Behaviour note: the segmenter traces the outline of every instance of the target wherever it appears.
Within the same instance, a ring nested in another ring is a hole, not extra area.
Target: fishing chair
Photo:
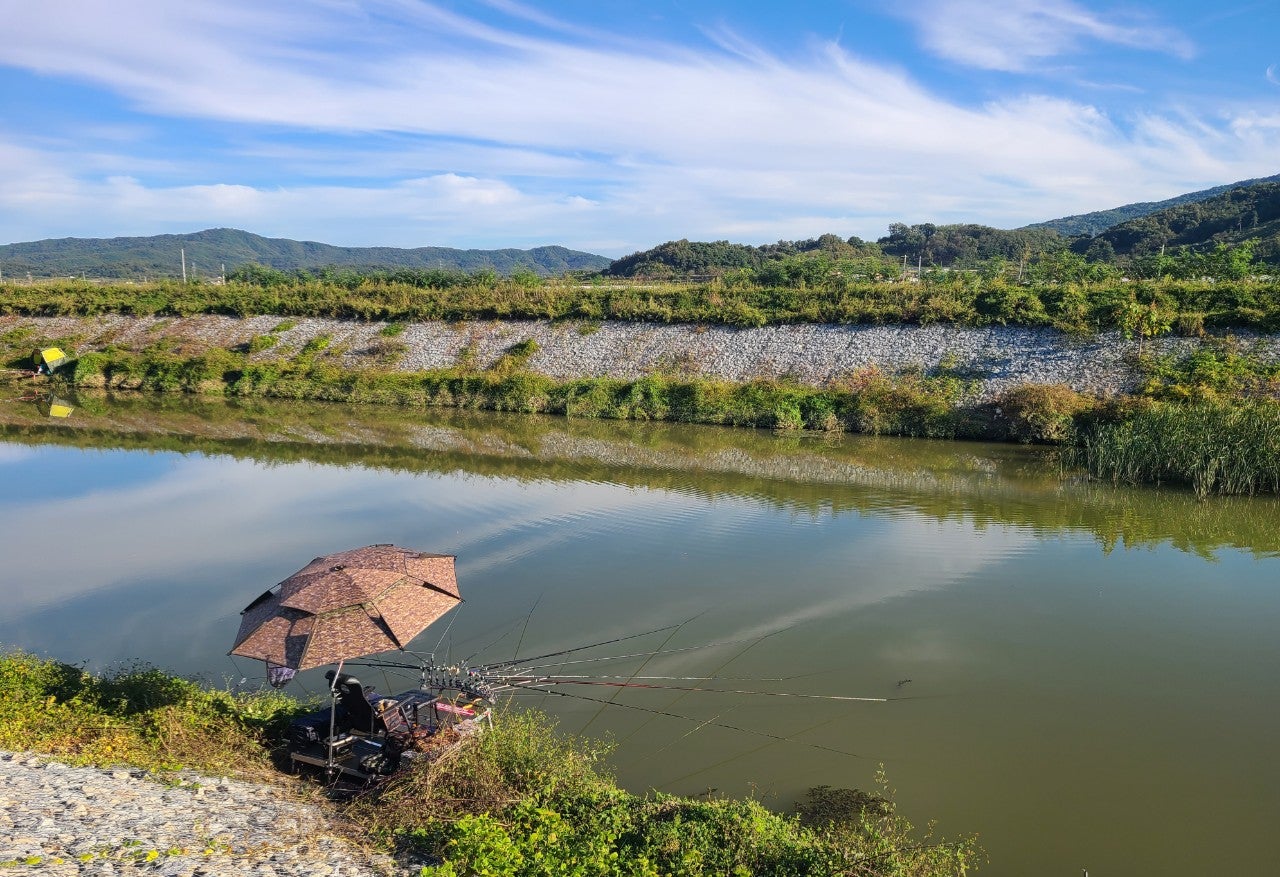
[[[370,701],[367,693],[357,678],[342,673],[337,679],[335,686],[338,706],[342,709],[344,731],[367,738],[377,738],[389,742],[394,747],[408,741],[418,725],[417,710],[401,697],[379,698],[375,704]]]

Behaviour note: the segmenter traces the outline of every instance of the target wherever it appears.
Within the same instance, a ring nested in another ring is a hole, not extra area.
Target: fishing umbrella
[[[454,556],[419,552],[384,543],[318,557],[245,607],[231,654],[265,661],[272,685],[283,685],[297,671],[393,649],[404,649],[419,633],[461,601],[456,580]]]

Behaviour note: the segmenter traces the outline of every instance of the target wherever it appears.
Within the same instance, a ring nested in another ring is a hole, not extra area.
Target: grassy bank
[[[190,768],[210,773],[261,776],[271,770],[270,747],[281,738],[285,727],[300,708],[294,700],[274,692],[238,694],[212,690],[147,667],[131,668],[105,675],[93,675],[71,665],[45,660],[18,651],[0,655],[0,749],[42,751],[74,764],[101,765],[125,764],[158,771]]]
[[[316,317],[403,322],[434,320],[543,319],[611,320],[753,326],[794,323],[866,324],[879,323],[1046,326],[1077,334],[1117,329],[1136,337],[1152,337],[1172,331],[1193,336],[1207,329],[1250,328],[1265,332],[1280,331],[1280,281],[1256,279],[1212,280],[1106,281],[1026,285],[969,272],[931,272],[911,283],[860,280],[834,274],[769,284],[729,276],[702,283],[662,282],[588,283],[527,277],[503,280],[488,274],[467,276],[443,272],[421,272],[405,278],[283,279],[260,283],[234,281],[218,285],[169,281],[140,284],[96,283],[73,280],[0,284],[0,313],[36,316],[120,314],[175,316],[205,314]]]
[[[948,368],[891,374],[873,367],[857,370],[830,387],[820,388],[775,379],[738,383],[660,373],[635,380],[592,378],[561,381],[524,369],[536,346],[531,340],[514,346],[492,366],[482,371],[466,366],[412,373],[373,368],[342,369],[321,345],[309,345],[289,360],[253,361],[253,350],[210,349],[198,355],[179,355],[158,344],[139,352],[109,348],[82,356],[62,368],[53,386],[175,392],[235,398],[269,398],[554,414],[577,418],[664,421],[791,430],[846,431],[876,435],[1023,441],[1066,446],[1068,463],[1111,481],[1188,485],[1200,495],[1275,492],[1279,485],[1275,435],[1280,435],[1279,364],[1228,344],[1208,345],[1180,359],[1146,360],[1148,379],[1142,395],[1100,400],[1059,385],[1019,385],[982,404],[974,403],[970,379]]]
[[[535,713],[505,714],[492,731],[474,738],[435,764],[403,771],[378,791],[344,807],[344,815],[372,841],[385,847],[410,846],[438,857],[440,864],[423,872],[432,875],[653,875],[909,875],[926,877],[969,874],[981,855],[973,839],[945,842],[915,833],[887,795],[818,788],[794,816],[773,814],[754,801],[698,800],[668,796],[637,796],[623,791],[598,767],[605,750],[591,743],[561,739],[547,719]],[[243,765],[264,765],[270,747],[280,743],[284,721],[304,708],[277,693],[233,697],[147,668],[96,677],[74,667],[17,653],[0,656],[0,748],[45,751],[77,763],[167,769],[188,767],[220,773],[243,773]]]

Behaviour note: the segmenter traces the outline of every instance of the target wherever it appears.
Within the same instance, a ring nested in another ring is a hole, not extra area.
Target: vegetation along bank
[[[598,286],[588,283],[479,280],[421,287],[367,279],[353,286],[302,280],[279,284],[107,286],[70,282],[6,287],[0,322],[0,353],[13,368],[26,365],[34,347],[54,343],[76,355],[56,380],[77,387],[486,408],[585,417],[669,420],[786,429],[841,430],[936,437],[1005,439],[1065,444],[1071,459],[1100,477],[1188,484],[1201,493],[1274,491],[1280,487],[1280,361],[1275,331],[1280,298],[1272,281],[1018,286],[945,278],[833,288],[727,288],[723,283]]]
[[[44,873],[200,873],[219,877],[242,873],[315,874],[529,875],[673,875],[750,874],[773,877],[846,874],[927,877],[968,874],[981,857],[973,838],[946,841],[914,832],[887,794],[817,787],[793,815],[772,814],[757,802],[630,794],[599,769],[600,746],[558,737],[549,721],[535,713],[509,714],[432,765],[418,761],[372,793],[341,805],[326,801],[272,767],[272,752],[281,749],[289,718],[314,708],[273,692],[232,694],[141,667],[99,677],[68,665],[13,651],[0,656],[0,820],[11,816],[13,831],[0,834],[0,867]],[[78,768],[6,751],[19,748],[49,754]],[[62,799],[70,809],[38,819],[32,813]]]

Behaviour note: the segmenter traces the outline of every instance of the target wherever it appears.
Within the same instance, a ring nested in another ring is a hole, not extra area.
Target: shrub
[[[73,763],[100,765],[127,764],[162,770],[189,768],[221,773],[262,773],[269,769],[269,747],[282,736],[289,718],[307,710],[292,699],[273,691],[239,694],[210,690],[143,665],[101,675],[90,674],[77,667],[19,652],[0,655],[0,749],[25,749],[54,754]]]
[[[1093,398],[1077,392],[1065,385],[1022,384],[1003,391],[997,398],[995,403],[1007,430],[1008,437],[1021,442],[1060,443],[1069,438],[1077,416],[1094,408],[1097,403]]]

